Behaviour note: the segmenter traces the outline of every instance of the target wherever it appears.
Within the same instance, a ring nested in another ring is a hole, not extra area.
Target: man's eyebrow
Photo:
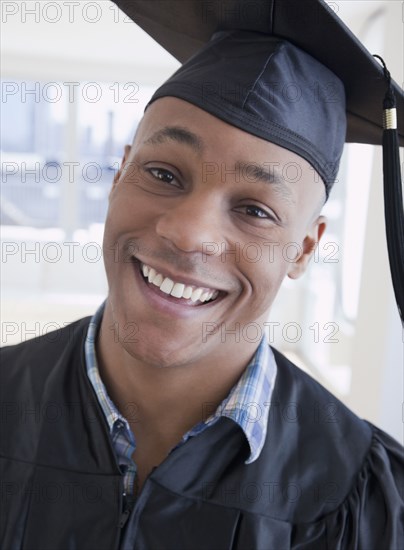
[[[240,161],[236,163],[236,170],[240,171],[246,181],[251,183],[258,182],[273,185],[285,198],[292,199],[292,193],[286,184],[284,179],[276,168],[277,163],[264,163],[264,165],[260,165],[256,163],[252,163]]]
[[[162,144],[168,141],[173,141],[187,145],[199,153],[203,150],[204,146],[202,139],[194,133],[187,129],[179,126],[167,126],[155,132],[151,137],[144,141],[144,144],[152,144],[150,145]]]

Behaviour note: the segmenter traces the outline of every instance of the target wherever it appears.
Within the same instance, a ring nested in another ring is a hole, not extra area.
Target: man
[[[240,30],[226,25],[153,95],[131,146],[127,147],[110,195],[104,242],[104,257],[109,286],[108,299],[91,320],[86,318],[63,330],[54,345],[39,339],[3,350],[2,384],[7,411],[1,454],[5,506],[0,530],[3,548],[102,548],[173,549],[402,548],[404,543],[403,451],[399,444],[377,428],[357,418],[335,398],[266,343],[222,338],[222,327],[229,334],[250,323],[262,330],[283,278],[301,276],[326,226],[320,212],[332,186],[346,133],[345,90],[334,66],[329,68],[286,39],[260,32],[259,28]],[[173,21],[169,2],[159,3],[150,29],[168,41],[174,30],[161,24],[161,17]],[[32,409],[55,402],[64,413],[53,423],[46,414],[21,418],[16,403]],[[274,242],[273,257],[253,263],[237,251],[252,242],[263,249]],[[294,79],[303,90],[300,102],[284,102],[277,89]],[[151,3],[125,3],[130,15],[148,24]],[[294,161],[302,172],[297,184],[283,177],[281,168]],[[363,133],[360,112],[351,111],[349,131]],[[290,241],[298,244],[295,261],[287,261],[281,251]],[[181,16],[196,28],[195,4],[190,1]],[[325,7],[313,1],[319,16],[332,17]],[[260,414],[251,422],[248,407],[254,402]],[[224,166],[228,172],[225,182],[214,168]],[[275,24],[283,11],[278,3]],[[284,413],[293,405],[293,418]]]

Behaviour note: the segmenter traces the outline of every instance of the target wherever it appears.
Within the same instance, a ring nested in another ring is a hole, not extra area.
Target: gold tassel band
[[[397,129],[397,112],[396,108],[391,108],[393,109],[385,109],[384,112],[383,121],[383,125],[385,130],[392,130]]]

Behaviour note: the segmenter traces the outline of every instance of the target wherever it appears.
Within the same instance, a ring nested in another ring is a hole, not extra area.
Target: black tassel
[[[375,55],[383,63],[384,73],[388,88],[383,102],[384,114],[383,154],[384,198],[386,234],[391,274],[395,296],[401,319],[404,325],[404,217],[400,162],[397,128],[396,99],[391,83],[391,76],[382,58]]]

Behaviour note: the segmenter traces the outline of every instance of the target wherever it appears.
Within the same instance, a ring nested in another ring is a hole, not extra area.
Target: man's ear
[[[295,261],[292,263],[287,275],[292,279],[297,279],[304,273],[313,254],[326,228],[327,220],[325,216],[318,216],[311,226],[302,243],[300,253]]]
[[[125,165],[128,160],[131,150],[131,146],[130,145],[126,145],[124,149],[124,152],[120,167],[118,171],[116,173],[113,180],[113,184],[112,188],[113,188],[117,185],[122,174],[122,171]]]

